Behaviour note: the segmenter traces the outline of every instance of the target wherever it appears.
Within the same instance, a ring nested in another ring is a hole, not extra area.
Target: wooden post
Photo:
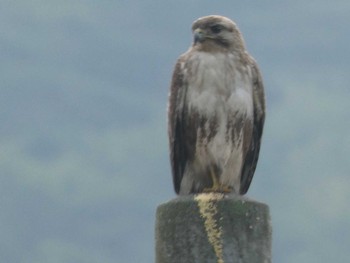
[[[268,206],[263,204],[241,196],[218,194],[220,193],[207,193],[196,195],[178,197],[166,203],[162,204],[157,208],[156,221],[156,263],[251,263],[271,263],[271,247],[272,231]]]

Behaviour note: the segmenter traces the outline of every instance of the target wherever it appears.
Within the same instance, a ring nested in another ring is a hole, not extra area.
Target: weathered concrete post
[[[157,210],[156,219],[156,263],[250,263],[271,263],[271,241],[272,231],[268,206],[241,196],[227,195],[216,193],[207,193],[196,195],[178,197],[166,203],[160,205]]]

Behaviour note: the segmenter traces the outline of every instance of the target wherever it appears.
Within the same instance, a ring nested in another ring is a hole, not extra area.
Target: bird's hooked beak
[[[194,31],[194,43],[201,42],[206,38],[206,34],[205,33],[202,29],[198,28],[195,30]]]

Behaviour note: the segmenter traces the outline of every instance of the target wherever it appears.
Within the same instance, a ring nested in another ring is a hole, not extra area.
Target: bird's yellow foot
[[[227,186],[217,185],[213,186],[209,188],[204,188],[203,191],[205,193],[213,192],[220,193],[230,193],[232,192],[232,188]]]
[[[204,188],[203,191],[204,193],[215,192],[224,193],[228,193],[232,192],[232,188],[228,186],[223,186],[225,185],[220,184],[213,170],[211,168],[211,174],[212,182],[213,182],[212,186],[208,188]]]

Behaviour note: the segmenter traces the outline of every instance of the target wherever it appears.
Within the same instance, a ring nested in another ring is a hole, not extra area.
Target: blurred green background
[[[211,14],[225,15],[236,21],[242,32],[249,51],[257,60],[264,77],[268,111],[259,163],[248,197],[270,204],[273,226],[273,262],[347,262],[350,257],[350,190],[350,121],[349,99],[350,95],[350,1],[331,1],[258,1],[149,1],[85,1],[1,0],[0,8],[0,262],[13,263],[77,263],[154,262],[154,224],[156,206],[174,197],[169,164],[166,128],[166,108],[169,85],[174,64],[178,56],[187,50],[192,40],[190,29],[194,19]]]

